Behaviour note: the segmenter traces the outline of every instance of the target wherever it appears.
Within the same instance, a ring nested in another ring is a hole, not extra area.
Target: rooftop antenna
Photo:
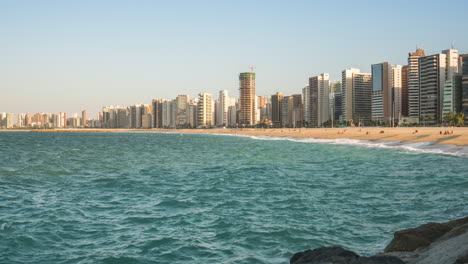
[[[256,67],[252,66],[249,68],[251,69],[251,73],[253,73],[255,68]]]
[[[451,44],[451,48],[454,49],[454,42],[452,40]]]

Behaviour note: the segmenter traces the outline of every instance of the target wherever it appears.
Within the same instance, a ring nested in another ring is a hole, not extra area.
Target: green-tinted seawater
[[[245,137],[206,135],[134,133],[35,133],[1,132],[0,137],[0,263],[283,263],[287,263],[294,252],[321,246],[339,245],[362,254],[372,254],[382,250],[391,239],[394,231],[433,221],[444,221],[468,215],[468,157],[426,153],[402,149],[296,142],[284,140],[258,140]]]

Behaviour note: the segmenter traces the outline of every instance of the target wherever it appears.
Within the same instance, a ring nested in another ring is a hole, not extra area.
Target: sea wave
[[[468,146],[462,146],[435,144],[432,142],[413,142],[391,141],[375,141],[352,139],[346,138],[330,139],[308,138],[285,137],[256,135],[213,133],[209,135],[228,136],[243,137],[257,140],[278,141],[289,141],[303,143],[316,143],[323,144],[344,145],[348,145],[369,148],[377,148],[396,149],[401,150],[405,153],[426,153],[450,155],[464,157],[468,157]]]

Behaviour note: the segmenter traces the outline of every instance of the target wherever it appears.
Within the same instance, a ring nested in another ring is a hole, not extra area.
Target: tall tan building
[[[212,95],[207,93],[200,93],[198,102],[197,107],[197,126],[200,127],[209,127],[212,125],[213,117],[213,104]]]
[[[240,95],[239,102],[240,106],[239,113],[239,124],[244,125],[254,125],[256,122],[255,118],[256,112],[255,103],[256,99],[255,92],[255,72],[245,72],[239,74]]]
[[[82,126],[85,127],[87,126],[87,112],[86,110],[82,110]]]
[[[408,116],[414,118],[419,118],[420,112],[420,98],[419,77],[420,74],[419,69],[419,58],[425,57],[425,53],[423,49],[417,48],[416,52],[409,53],[408,60]]]

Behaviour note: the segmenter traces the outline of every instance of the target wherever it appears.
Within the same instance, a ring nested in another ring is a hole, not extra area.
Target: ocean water
[[[396,143],[368,143],[349,141],[326,141],[303,139],[209,135],[140,133],[41,133],[1,132],[0,137],[0,263],[283,263],[287,263],[294,252],[322,246],[338,245],[365,255],[380,252],[391,239],[395,231],[433,221],[445,221],[468,215],[468,158],[463,149],[452,147],[435,148],[426,144],[403,145]]]

